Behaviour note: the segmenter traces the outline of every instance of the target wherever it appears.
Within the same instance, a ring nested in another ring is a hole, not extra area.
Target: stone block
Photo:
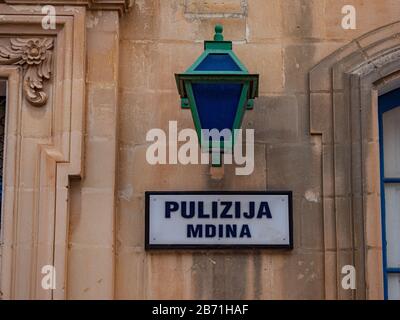
[[[344,276],[345,276],[342,272],[343,267],[348,266],[354,266],[355,268],[354,254],[353,250],[339,250],[337,254],[338,256],[338,264],[339,282],[340,280],[338,287],[338,299],[341,300],[354,300],[356,292],[353,290],[346,290],[342,287],[341,282],[342,281]],[[357,277],[357,272],[356,275]]]
[[[256,143],[254,147],[254,170],[248,175],[237,175],[236,169],[240,167],[244,167],[244,163],[243,165],[234,164],[230,165],[225,165],[225,171],[223,179],[221,182],[213,184],[212,182],[209,182],[209,186],[211,189],[222,190],[261,190],[259,191],[265,190],[266,182],[267,178],[267,174],[266,167],[267,169],[266,156],[266,148],[264,144],[260,144]],[[243,153],[247,155],[247,150]],[[243,150],[247,147],[243,146]],[[247,156],[250,157],[250,154]]]
[[[373,193],[366,195],[366,200],[367,206],[366,204],[365,221],[364,220],[365,228],[365,238],[364,236],[365,245],[370,247],[377,248],[382,248],[382,240],[381,207],[381,201],[380,203],[381,198],[379,194]]]
[[[323,207],[324,241],[324,246],[326,251],[336,251],[337,245],[336,222],[336,218],[335,203],[333,198],[329,198],[325,197],[323,200]]]
[[[310,253],[284,254],[274,254],[272,258],[273,274],[273,280],[272,285],[275,289],[274,295],[273,299],[292,299],[296,300],[311,299],[324,299],[324,287],[323,283],[324,271],[324,255],[321,253]],[[294,272],[288,272],[285,270],[294,270]],[[295,286],[296,290],[292,290]]]
[[[286,189],[293,190],[296,196],[301,197],[309,190],[315,188],[319,188],[321,184],[321,146],[317,144],[291,144],[269,145],[267,149],[267,186],[269,189],[286,190]]]
[[[215,26],[218,24],[222,25],[224,28],[223,36],[224,34],[224,39],[228,41],[243,42],[246,40],[247,31],[247,27],[246,20],[242,17],[238,17],[235,16],[231,17],[201,17],[197,18],[193,24],[196,28],[188,34],[191,34],[191,38],[188,40],[194,40],[197,42],[202,42],[206,40],[212,40],[214,36],[215,32]]]
[[[324,13],[324,1],[316,0],[283,0],[281,3],[283,32],[284,36],[295,38],[324,38],[325,34],[325,28],[324,21],[320,18]]]
[[[111,139],[116,137],[117,119],[117,89],[114,87],[103,88],[92,84],[89,84],[87,89],[88,103],[87,131],[91,137],[102,137]]]
[[[146,255],[146,265],[145,263],[146,272],[145,276],[146,282],[146,299],[185,299],[186,286],[190,286],[191,282],[189,281],[184,281],[186,274],[191,274],[191,269],[186,267],[184,262],[185,254],[176,254],[172,255],[167,253],[156,253]]]
[[[246,112],[243,125],[243,129],[255,129],[255,138],[257,142],[267,143],[290,142],[295,142],[298,140],[299,132],[299,110],[298,101],[296,96],[291,95],[289,96],[263,96],[257,99],[256,100],[254,109]]]
[[[68,253],[68,267],[67,290],[66,295],[67,299],[80,300],[105,300],[113,298],[113,281],[109,275],[113,273],[113,265],[114,253],[112,248],[108,247],[84,245],[70,245]]]
[[[120,25],[121,39],[126,40],[145,40],[156,39],[158,36],[160,28],[160,21],[159,0],[147,0],[143,1],[134,1],[131,10],[128,11],[120,21]]]
[[[88,30],[87,50],[89,58],[87,65],[87,79],[89,82],[93,82],[105,84],[112,86],[114,86],[117,79],[116,76],[118,68],[118,63],[117,65],[119,54],[117,49],[118,38],[116,32],[105,32]]]
[[[283,73],[284,67],[285,69],[282,53],[282,49],[281,45],[271,44],[242,44],[234,45],[234,50],[237,54],[239,58],[249,71],[251,73],[256,73],[260,74],[259,95],[267,95],[270,93],[280,93],[284,92],[285,76]]]
[[[323,143],[327,143],[332,141],[333,137],[333,127],[332,102],[332,98],[330,93],[311,93],[310,100],[310,128],[311,134],[322,134],[322,139]]]
[[[282,21],[282,14],[281,1],[277,0],[271,0],[267,1],[263,0],[249,0],[248,3],[247,36],[247,40],[251,42],[258,42],[266,40],[270,40],[274,39],[279,40],[282,35],[283,24]]]
[[[210,1],[191,1],[173,0],[171,1],[147,1],[141,4],[137,3],[128,15],[121,20],[121,35],[123,39],[136,40],[166,40],[179,42],[183,40],[186,41],[195,41],[212,40],[214,33],[214,26],[217,24],[223,24],[225,29],[224,34],[226,39],[233,40],[245,40],[246,34],[246,22],[247,6],[245,1],[238,0]],[[129,23],[129,18],[136,23]]]
[[[335,139],[335,143],[347,144],[351,143],[351,139],[350,116],[350,109],[347,102],[345,94],[342,92],[335,92],[333,95],[333,119],[335,127],[334,128]]]
[[[118,211],[119,213],[117,219],[117,242],[119,246],[135,248],[137,250],[144,250],[145,232],[145,200],[144,195],[133,195],[133,189],[132,185],[128,185],[123,189],[119,189],[118,194]]]
[[[185,13],[196,14],[246,14],[247,0],[244,1],[240,0],[185,0]]]
[[[86,27],[89,29],[93,29],[98,31],[109,32],[119,32],[119,21],[118,12],[114,11],[108,11],[104,10],[98,11],[94,11],[88,10],[86,14]]]
[[[251,255],[247,252],[236,252],[224,251],[226,252],[206,253],[196,253],[193,257],[193,263],[191,271],[193,276],[193,284],[192,288],[195,299],[205,299],[206,297],[212,299],[244,299],[249,283],[255,280],[256,276],[248,272],[251,265]],[[261,264],[258,268],[262,268]]]
[[[89,138],[86,142],[86,148],[85,163],[91,165],[86,165],[85,178],[82,183],[82,187],[87,188],[112,189],[114,185],[115,173],[116,149],[115,140],[110,140],[106,138],[95,138],[91,139]]]
[[[398,17],[397,13],[400,9],[399,1],[391,0],[367,2],[360,0],[355,0],[350,3],[346,0],[327,0],[325,3],[325,11],[324,18],[326,29],[326,37],[330,39],[345,39],[352,40],[370,31],[383,26],[382,22],[383,20],[385,25],[398,21]],[[352,30],[344,30],[342,27],[342,20],[344,16],[342,13],[343,6],[350,4],[356,8],[356,29]]]
[[[208,179],[209,165],[151,165],[147,162],[146,157],[147,145],[141,145],[139,146],[125,146],[120,150],[120,154],[119,183],[119,190],[124,189],[130,184],[133,189],[133,194],[142,194],[146,191],[166,191],[171,190],[175,191],[184,190],[208,190]]]
[[[334,179],[335,187],[335,196],[341,196],[348,197],[351,193],[351,165],[352,161],[351,156],[351,146],[348,144],[339,145],[341,144],[334,144],[334,169],[335,175]]]
[[[300,219],[300,224],[299,228],[295,228],[293,232],[300,233],[300,239],[299,248],[304,249],[319,250],[324,251],[324,218],[320,190],[308,190],[303,198],[297,199],[296,197],[294,204],[294,219]]]
[[[120,134],[119,138],[122,143],[131,145],[147,143],[146,138],[147,133],[153,129],[162,129],[167,136],[169,133],[169,125],[170,121],[176,121],[178,130],[186,129],[190,128],[195,129],[190,110],[182,110],[180,106],[180,98],[177,92],[162,92],[152,93],[148,92],[142,93],[134,93],[122,91],[120,97],[119,130]]]
[[[335,148],[331,145],[323,145],[322,148],[323,152],[322,157],[322,175],[323,193],[324,197],[332,197],[335,195],[334,174],[335,174],[334,169],[334,153],[333,148]]]
[[[331,43],[318,42],[314,43],[289,44],[284,47],[284,60],[285,88],[290,91],[307,93],[309,89],[309,80],[308,75],[312,68],[319,62],[340,47],[341,43]]]
[[[336,231],[337,245],[339,250],[353,250],[353,220],[352,218],[353,214],[351,210],[351,198],[347,197],[339,197],[335,199],[336,226]]]
[[[382,252],[381,248],[368,248],[366,254],[366,267],[368,271],[367,274],[366,284],[367,290],[367,299],[372,300],[380,300],[384,299],[384,290],[383,277],[375,275],[382,275],[383,273]]]
[[[146,273],[146,262],[145,253],[137,250],[136,248],[128,247],[123,247],[118,250],[116,258],[116,277],[115,281],[116,291],[116,299],[126,300],[135,299],[146,299],[146,285],[144,276]]]
[[[364,188],[364,192],[369,194],[370,193],[380,193],[381,186],[380,185],[380,160],[379,156],[380,154],[379,147],[379,143],[375,142],[368,143],[363,143],[364,172],[369,172],[365,177]]]
[[[78,188],[78,194],[72,196],[71,205],[73,210],[71,211],[70,220],[69,238],[71,243],[76,244],[99,246],[112,246],[114,241],[113,239],[114,211],[114,195],[111,188],[109,189],[96,189]]]

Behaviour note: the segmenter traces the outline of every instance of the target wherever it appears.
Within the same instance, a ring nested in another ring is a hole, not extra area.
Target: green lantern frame
[[[175,74],[176,81],[181,100],[181,105],[182,109],[190,109],[199,141],[202,147],[206,146],[207,152],[216,153],[231,152],[237,139],[234,133],[241,127],[245,111],[254,109],[254,99],[258,97],[259,78],[259,74],[250,74],[249,72],[232,50],[232,41],[225,41],[222,34],[223,30],[223,26],[217,25],[215,28],[216,33],[214,37],[214,41],[204,41],[204,51],[194,64],[188,68],[186,72],[182,74]],[[233,83],[242,85],[242,89],[238,103],[236,113],[231,131],[231,136],[229,140],[225,141],[209,141],[204,144],[202,133],[202,126],[192,85],[200,83],[226,84]],[[221,71],[217,70],[207,71],[196,70],[199,66],[209,55],[228,55],[240,70],[236,71]]]

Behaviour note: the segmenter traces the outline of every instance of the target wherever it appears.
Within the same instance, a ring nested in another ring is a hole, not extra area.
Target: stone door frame
[[[321,136],[322,149],[323,207],[325,259],[325,295],[327,299],[383,299],[382,248],[381,225],[378,108],[378,96],[400,86],[400,21],[375,30],[353,41],[328,57],[311,70],[309,78],[310,94],[310,126],[311,134]],[[355,265],[357,273],[357,290],[347,291],[341,287],[342,267],[346,265]]]
[[[67,7],[57,8],[56,30],[46,30],[42,28],[42,19],[41,6],[11,6],[0,4],[2,19],[0,25],[0,35],[3,41],[0,50],[4,54],[0,60],[0,77],[8,80],[5,141],[4,188],[4,198],[2,211],[1,258],[0,286],[3,299],[40,299],[65,298],[69,198],[68,187],[70,177],[82,177],[83,173],[82,163],[85,105],[85,7]],[[42,275],[41,270],[44,265],[54,266],[56,271],[56,290],[44,290],[41,286]],[[46,57],[39,65],[30,64],[26,57],[26,50],[33,43],[37,44],[34,50],[47,46]],[[39,83],[36,88],[32,81]]]
[[[2,223],[0,237],[0,299],[66,299],[69,214],[71,198],[69,191],[71,178],[84,178],[84,165],[85,115],[87,111],[86,76],[87,45],[86,40],[86,20],[90,10],[109,10],[123,14],[134,4],[134,0],[48,0],[45,4],[39,0],[6,0],[0,6],[0,77],[8,80],[5,144],[4,187],[2,207]],[[42,28],[42,5],[53,5],[56,10],[56,29]],[[42,269],[46,265],[54,266],[56,272],[54,290],[43,290],[41,283],[43,278]],[[34,60],[39,50],[42,59]]]

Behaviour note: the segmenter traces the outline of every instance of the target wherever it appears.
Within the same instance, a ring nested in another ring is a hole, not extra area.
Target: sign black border
[[[145,194],[145,250],[173,250],[177,249],[186,250],[226,250],[239,249],[243,250],[266,249],[280,249],[293,250],[294,246],[293,241],[293,191],[175,191],[147,191]],[[150,216],[150,195],[288,195],[289,205],[289,245],[211,245],[179,245],[174,244],[152,245],[149,240]]]

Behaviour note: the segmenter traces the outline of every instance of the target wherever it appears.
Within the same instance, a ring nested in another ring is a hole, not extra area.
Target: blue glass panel
[[[237,64],[232,58],[229,54],[209,54],[197,67],[194,71],[241,71],[240,67]]]
[[[192,83],[193,92],[202,128],[203,129],[217,129],[221,131],[224,129],[228,129],[232,130],[238,107],[243,85],[235,83]]]
[[[379,97],[379,106],[380,112],[384,113],[396,107],[400,106],[400,89],[396,89],[394,90],[389,92]]]

